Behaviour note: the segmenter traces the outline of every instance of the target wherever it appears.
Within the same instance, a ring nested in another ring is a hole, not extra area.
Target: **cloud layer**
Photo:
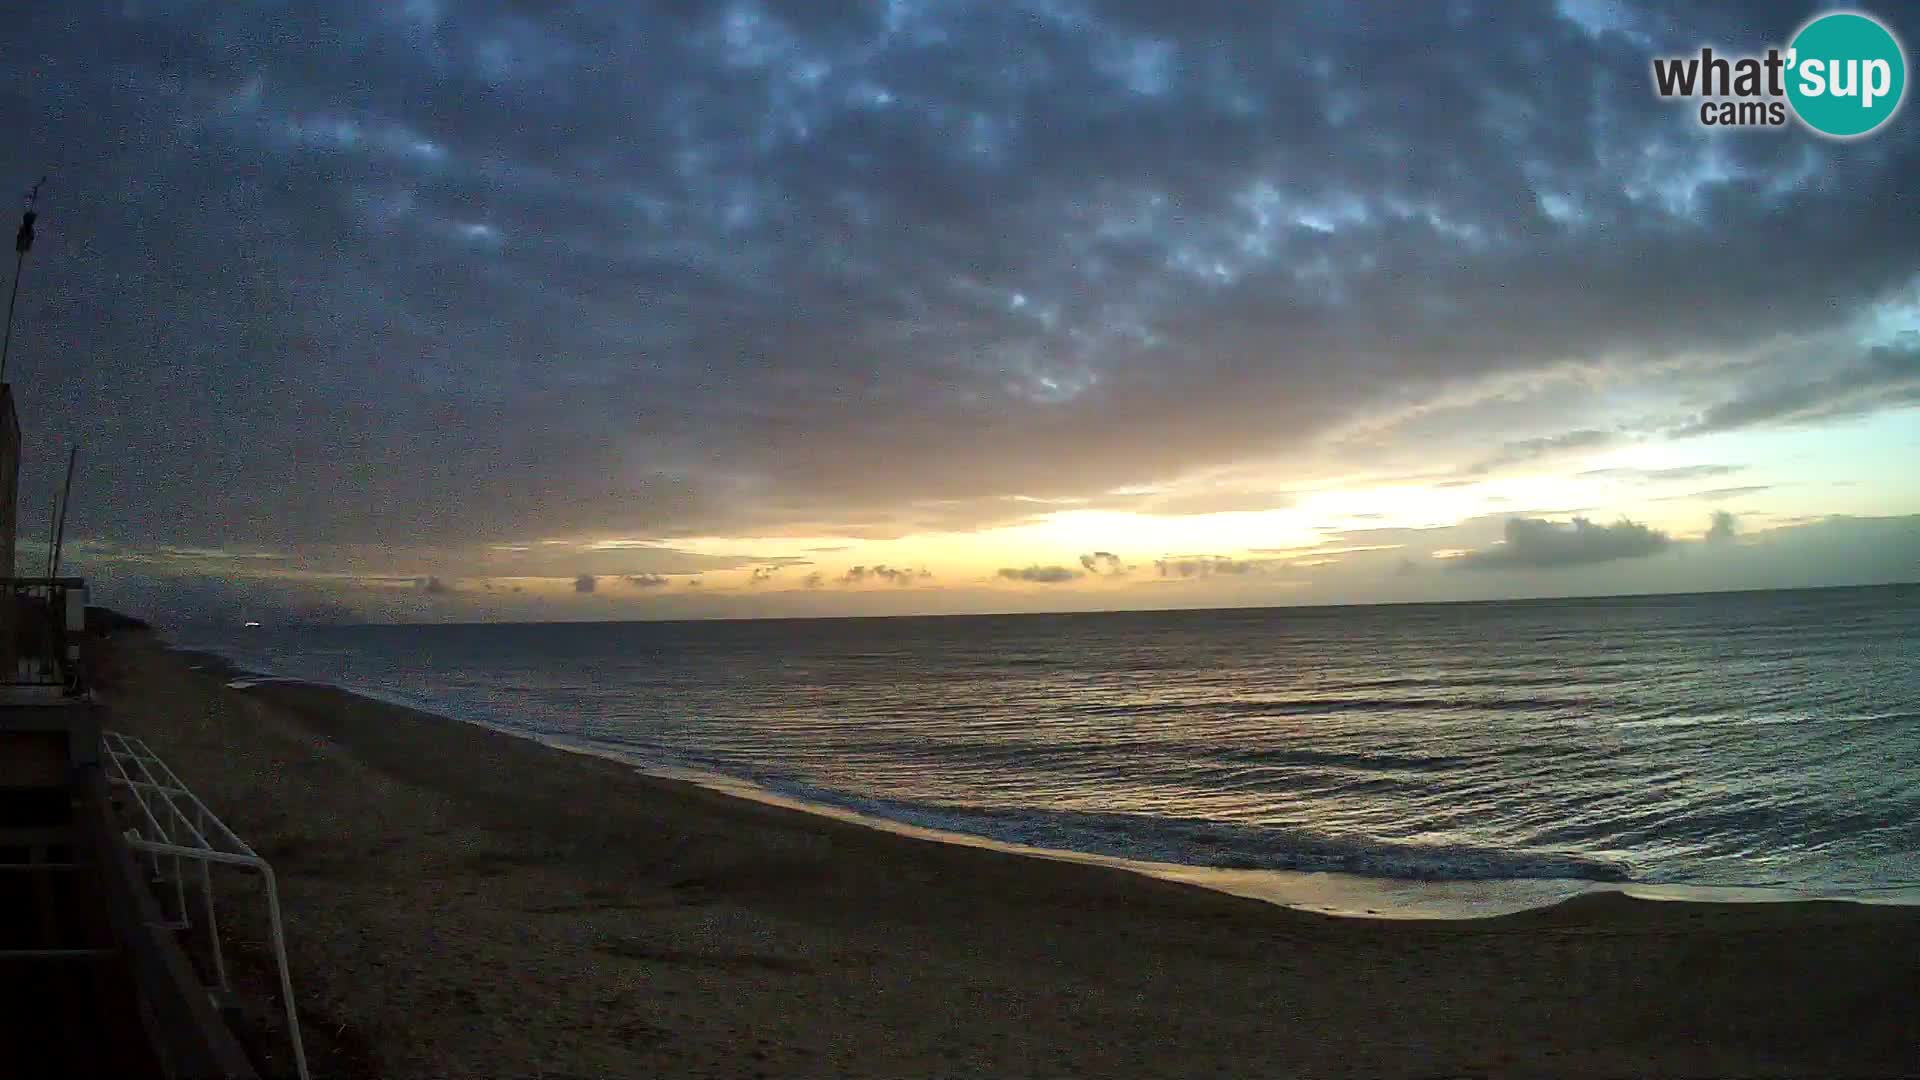
[[[12,363],[28,437],[27,498],[45,503],[65,442],[85,445],[82,535],[124,549],[170,545],[272,554],[313,570],[609,579],[664,594],[660,577],[775,564],[659,546],[544,553],[542,538],[883,537],[1029,521],[1063,507],[1211,515],[1286,506],[1294,495],[1260,483],[1165,486],[1236,463],[1453,456],[1461,484],[1620,440],[1717,434],[1920,404],[1913,347],[1862,342],[1852,327],[1913,295],[1920,225],[1907,197],[1920,162],[1913,123],[1849,144],[1789,132],[1705,133],[1647,90],[1647,56],[1713,44],[1729,52],[1775,44],[1806,14],[1801,4],[1612,6],[1602,22],[1584,5],[1009,2],[372,5],[300,0],[291,4],[38,7],[10,23],[0,59],[0,104],[17,125],[0,149],[0,180],[52,173]],[[1529,525],[1468,566],[1518,567],[1605,551],[1644,555],[1656,534],[1589,524],[1571,531]],[[1244,576],[1243,561],[1169,557],[1155,577]],[[1119,561],[1078,565],[1075,547],[1011,572],[1116,575]],[[927,570],[870,565],[843,585],[925,582]]]

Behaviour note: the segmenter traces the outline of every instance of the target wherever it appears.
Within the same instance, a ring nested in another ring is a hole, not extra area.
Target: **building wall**
[[[0,560],[1,576],[11,577],[20,573],[16,563],[17,502],[21,440],[18,420],[10,384],[0,384]],[[17,665],[16,654],[18,603],[12,589],[0,593],[0,683],[13,678]]]
[[[10,384],[0,384],[0,569],[0,576],[17,576],[16,557],[17,495],[21,434]]]

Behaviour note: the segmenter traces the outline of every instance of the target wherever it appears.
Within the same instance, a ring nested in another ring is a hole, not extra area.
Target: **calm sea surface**
[[[1574,880],[1761,887],[1865,897],[1920,885],[1920,587],[1885,588],[1487,604],[905,619],[278,629],[178,632],[179,645],[217,650],[254,671],[344,685],[475,721],[653,765],[721,774],[805,800],[1008,842],[1196,866],[1317,871],[1416,881]]]

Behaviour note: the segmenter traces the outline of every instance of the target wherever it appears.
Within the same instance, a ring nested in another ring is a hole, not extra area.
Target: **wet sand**
[[[106,647],[101,680],[115,726],[141,736],[280,872],[295,982],[318,1075],[369,1076],[1888,1076],[1920,1074],[1920,909],[1831,903],[1674,905],[1601,892],[1519,915],[1461,922],[1326,917],[1117,870],[921,840],[735,797],[328,688],[281,682],[231,690],[226,674],[141,634],[120,634]],[[243,878],[231,878],[221,917],[240,948],[244,979],[265,994],[264,917]]]

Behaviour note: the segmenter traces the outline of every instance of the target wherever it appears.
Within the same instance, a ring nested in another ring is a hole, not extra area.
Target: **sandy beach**
[[[454,721],[319,687],[277,682],[233,690],[219,668],[131,632],[106,645],[99,678],[115,726],[143,737],[280,872],[295,983],[317,1075],[350,1076],[1890,1076],[1920,1073],[1920,909],[1831,903],[1736,905],[1654,903],[1603,893],[1503,918],[1452,922],[1330,918],[1115,870],[919,840],[725,795]],[[229,878],[221,912],[262,1015],[270,1014],[263,914],[243,877]]]

